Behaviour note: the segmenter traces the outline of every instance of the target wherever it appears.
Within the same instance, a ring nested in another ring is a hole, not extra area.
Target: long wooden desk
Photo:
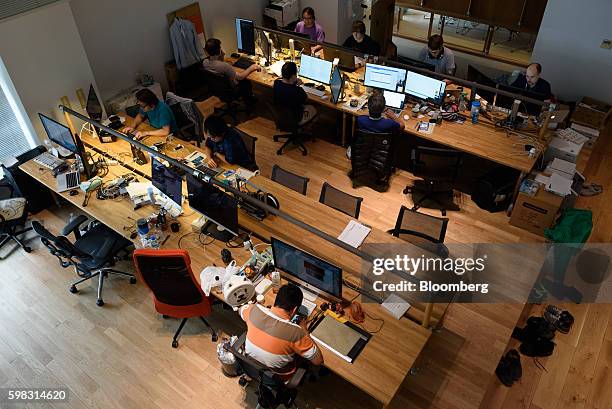
[[[405,317],[398,321],[377,304],[363,302],[363,308],[371,317],[384,319],[384,327],[376,333],[354,363],[350,364],[323,348],[325,366],[385,405],[390,402],[426,343],[431,333],[428,329]],[[361,263],[358,257],[319,238],[277,217],[270,216],[261,223],[239,211],[239,222],[241,226],[267,238],[275,236],[337,264],[350,276],[358,277]],[[337,236],[351,219],[343,214],[258,175],[252,181],[275,195],[281,201],[281,209],[290,214],[316,226],[327,233]],[[134,211],[130,199],[112,200],[99,200],[92,196],[87,207],[82,207],[83,193],[73,196],[65,192],[59,195],[128,239],[135,219],[148,216],[156,210],[150,205]],[[205,246],[192,242],[189,248],[194,272],[200,271],[203,267],[220,262],[220,250],[225,246],[218,242]],[[53,191],[56,189],[56,182],[50,171],[43,169],[32,160],[20,166],[23,170]],[[128,143],[124,141],[101,145],[96,139],[83,136],[84,142],[92,147],[109,152],[113,157],[126,159],[124,153],[129,151]],[[178,218],[182,226],[179,232],[171,235],[164,247],[178,248],[180,238],[191,231],[190,223],[198,217],[189,209],[185,207],[185,215]],[[397,239],[377,229],[373,229],[366,242],[400,244]],[[130,171],[127,167],[113,164],[104,180],[111,180]],[[249,257],[246,251],[234,250],[234,256],[238,262],[244,262]],[[150,164],[141,166],[135,164],[131,167],[146,175],[150,175]],[[351,298],[358,295],[344,286],[344,298]],[[197,148],[182,142],[187,153]],[[175,157],[180,155],[171,147]],[[214,294],[222,299],[222,293]]]
[[[416,131],[415,126],[419,120],[411,117],[406,121],[403,117],[411,114],[411,106],[405,108],[400,115],[400,120],[405,126],[404,135],[408,137],[418,137],[474,155],[517,170],[524,174],[529,173],[533,168],[537,160],[537,156],[530,158],[523,149],[523,145],[534,143],[514,133],[508,133],[506,129],[495,127],[492,122],[481,115],[479,119],[479,124],[475,125],[468,120],[463,125],[444,121],[442,125],[436,126],[432,134],[426,134]],[[327,85],[325,97],[318,97],[307,93],[309,101],[328,108],[341,111],[345,117],[351,116],[354,124],[354,118],[359,115],[367,114],[367,109],[353,110],[345,107],[343,103],[333,104],[329,88]],[[345,86],[345,100],[349,100],[354,97],[362,96],[365,91],[364,83],[359,83],[360,92],[356,93],[352,86],[362,74],[365,69],[361,68],[352,73],[347,73],[352,82]],[[248,79],[257,84],[270,88],[277,77],[263,68],[261,72],[254,72],[249,75]],[[238,72],[243,70],[235,68]]]

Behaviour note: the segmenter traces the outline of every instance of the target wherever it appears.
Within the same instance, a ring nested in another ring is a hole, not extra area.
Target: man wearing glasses
[[[419,55],[419,60],[431,65],[435,66],[435,72],[444,74],[453,75],[455,71],[455,64],[454,53],[448,48],[444,46],[443,36],[436,34],[429,38],[427,46],[423,47]]]

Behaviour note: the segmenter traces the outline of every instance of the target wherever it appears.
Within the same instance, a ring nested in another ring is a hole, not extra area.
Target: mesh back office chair
[[[325,181],[322,187],[319,202],[344,213],[356,219],[359,218],[360,209],[363,198],[361,197],[353,196],[335,188]]]
[[[62,231],[60,236],[56,236],[51,233],[37,221],[32,222],[33,229],[40,237],[42,242],[49,250],[51,254],[57,257],[62,267],[66,268],[72,265],[80,279],[72,283],[70,287],[70,293],[78,293],[76,285],[98,276],[97,305],[102,307],[104,303],[102,296],[103,283],[108,274],[113,274],[129,278],[131,284],[136,284],[134,275],[113,269],[115,262],[127,258],[118,256],[123,252],[130,254],[126,250],[132,243],[100,223],[96,224],[81,235],[80,227],[88,218],[80,215],[67,224]],[[76,240],[72,243],[66,238],[70,233],[74,234]]]
[[[282,155],[288,146],[292,144],[296,145],[305,157],[308,152],[304,144],[304,138],[311,138],[303,132],[303,130],[299,124],[302,118],[297,116],[295,110],[279,105],[266,102],[266,104],[273,118],[277,131],[282,133],[273,136],[273,140],[277,143],[280,138],[287,138],[283,145],[277,150],[277,155]]]
[[[2,166],[2,170],[4,177],[0,182],[0,249],[11,240],[17,243],[27,254],[33,250],[27,245],[18,237],[32,230],[32,228],[17,229],[24,226],[28,217],[27,200],[22,195],[20,190],[11,173],[8,169]]]
[[[297,387],[301,382],[306,372],[305,368],[298,368],[287,383],[270,369],[248,356],[244,352],[244,347],[246,339],[246,332],[238,338],[238,340],[229,348],[239,364],[244,374],[239,381],[241,387],[248,383],[247,377],[258,383],[258,403],[257,408],[267,408],[274,409],[281,405],[281,404],[288,408],[293,407],[297,396]]]
[[[415,210],[412,210],[402,205],[399,212],[395,227],[388,232],[394,236],[411,243],[423,249],[433,253],[443,258],[448,257],[449,252],[447,247],[443,245],[449,218],[440,218],[421,213]]]
[[[164,250],[138,249],[133,252],[133,259],[137,275],[142,282],[149,288],[152,294],[156,311],[165,317],[183,318],[172,340],[172,348],[178,348],[178,338],[186,322],[190,318],[199,317],[212,334],[212,341],[217,342],[217,334],[204,317],[212,314],[212,304],[209,298],[204,293],[195,278],[191,269],[190,258],[186,250]]]
[[[392,133],[380,133],[357,129],[354,134],[351,146],[351,169],[349,175],[355,188],[365,185],[379,192],[388,191],[390,178],[393,172],[394,166],[394,155],[395,135]]]
[[[247,112],[247,110],[239,107],[239,92],[230,79],[225,76],[216,74],[208,71],[205,71],[206,80],[208,84],[211,94],[220,99],[225,105],[223,108],[215,108],[214,114],[225,117],[229,115],[231,117],[233,125],[237,125],[237,114],[240,112]]]
[[[259,169],[256,163],[256,154],[255,156],[256,144],[258,138],[250,135],[236,127],[232,128],[237,131],[241,137],[242,140],[252,161],[255,165],[254,169],[248,169],[252,171]]]
[[[276,182],[281,184],[291,189],[304,195],[306,195],[309,178],[303,177],[283,169],[277,165],[273,165],[271,179]]]
[[[419,146],[412,150],[411,157],[411,161],[412,173],[416,176],[421,177],[423,180],[415,182],[414,186],[407,186],[403,192],[404,194],[411,193],[414,204],[413,210],[417,210],[420,207],[429,207],[432,202],[432,208],[436,208],[441,210],[443,216],[447,215],[445,205],[450,205],[453,211],[459,209],[453,202],[453,186],[462,163],[463,153],[454,150]]]

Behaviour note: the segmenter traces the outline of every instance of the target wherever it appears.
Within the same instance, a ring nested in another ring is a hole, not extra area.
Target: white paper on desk
[[[259,174],[259,170],[254,171],[250,171],[246,169],[240,168],[236,170],[235,175],[240,178],[242,179],[249,180],[255,176]]]
[[[372,229],[354,220],[351,220],[347,225],[343,231],[338,237],[338,239],[356,248],[360,246],[371,231]]]
[[[273,74],[277,76],[277,77],[281,77],[282,75],[282,68],[286,61],[280,60],[274,63],[268,67],[268,72]]]
[[[152,186],[152,184],[150,183],[136,182],[132,182],[126,187],[126,191],[127,191],[130,198],[132,199],[136,197],[140,197],[146,195],[148,195],[148,188]]]
[[[386,309],[389,313],[399,320],[408,310],[411,306],[410,304],[396,294],[392,294],[382,303],[382,307]]]

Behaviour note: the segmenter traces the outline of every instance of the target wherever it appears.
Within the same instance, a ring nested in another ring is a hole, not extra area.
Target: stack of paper
[[[352,219],[347,225],[343,231],[338,237],[338,239],[356,248],[358,248],[363,242],[372,229]]]
[[[562,196],[566,196],[572,193],[571,192],[572,180],[565,177],[557,173],[553,173],[549,178],[549,182],[546,186],[546,190],[558,195]]]

